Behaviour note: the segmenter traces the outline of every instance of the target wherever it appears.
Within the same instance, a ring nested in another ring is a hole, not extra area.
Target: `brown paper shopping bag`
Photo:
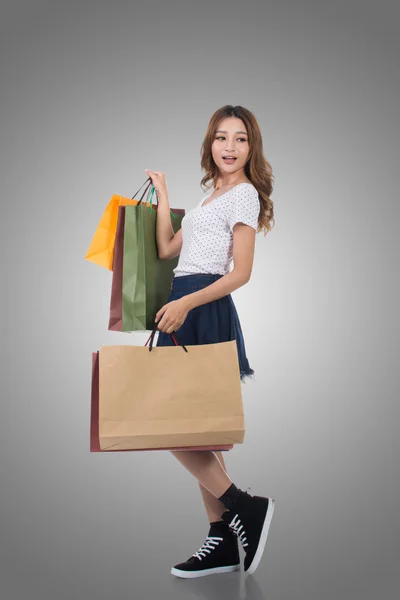
[[[156,325],[150,337],[150,346],[113,345],[101,347],[99,351],[99,443],[101,450],[145,449],[234,444],[243,442],[245,430],[239,366],[236,341],[199,345],[152,346]]]
[[[99,352],[92,352],[92,371],[91,394],[90,440],[90,452],[139,451],[140,449],[134,449],[128,448],[122,449],[116,448],[109,450],[103,450],[100,448],[99,437]],[[224,445],[196,446],[165,448],[146,448],[146,450],[172,450],[176,451],[187,450],[199,450],[203,451],[207,450],[220,451],[228,451],[233,448],[233,444],[226,444]]]

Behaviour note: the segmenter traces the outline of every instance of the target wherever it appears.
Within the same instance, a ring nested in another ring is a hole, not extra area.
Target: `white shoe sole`
[[[219,567],[201,570],[199,571],[185,571],[177,569],[174,566],[171,570],[171,574],[181,578],[196,578],[213,574],[220,573],[225,573],[240,570],[240,564],[236,565]]]
[[[267,538],[272,517],[274,510],[275,505],[275,501],[273,498],[269,498],[269,501],[266,515],[261,533],[259,542],[257,550],[249,567],[246,573],[250,574],[254,573],[260,562],[263,553]]]

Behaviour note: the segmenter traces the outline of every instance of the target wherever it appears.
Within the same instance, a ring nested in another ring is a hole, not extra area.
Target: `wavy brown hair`
[[[260,211],[257,232],[264,230],[264,237],[270,231],[275,224],[273,202],[270,197],[272,193],[274,179],[271,164],[264,158],[261,132],[257,120],[251,111],[241,106],[225,105],[214,112],[210,120],[201,148],[201,167],[205,174],[200,184],[210,190],[211,185],[207,187],[207,183],[212,179],[212,184],[215,188],[218,174],[218,169],[213,159],[211,149],[219,123],[224,117],[235,117],[241,119],[246,127],[249,143],[249,154],[244,170],[247,177],[258,191],[260,203]]]

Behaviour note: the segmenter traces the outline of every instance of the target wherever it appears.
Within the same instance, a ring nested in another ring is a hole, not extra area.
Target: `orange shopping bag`
[[[112,271],[115,238],[117,229],[118,213],[119,206],[136,205],[141,202],[148,189],[152,184],[149,177],[131,199],[118,195],[114,194],[111,198],[101,218],[85,257],[85,259],[108,269]],[[147,182],[148,184],[141,196],[140,200],[135,200],[134,197]]]

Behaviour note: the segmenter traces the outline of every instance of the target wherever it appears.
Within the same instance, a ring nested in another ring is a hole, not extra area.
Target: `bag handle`
[[[151,178],[148,178],[140,187],[134,194],[131,199],[135,199],[135,197],[143,186],[144,185],[148,182],[149,182],[147,186],[143,192],[141,197],[137,205],[138,207],[140,203],[141,203],[144,196],[152,184],[151,182]]]
[[[180,345],[186,353],[187,352],[188,352],[187,348],[180,342],[176,332],[174,332],[169,334],[171,338],[176,346]],[[150,339],[150,342],[149,351],[151,351],[153,346],[154,337],[157,330],[158,322],[156,322],[151,334],[145,344],[146,347]]]
[[[152,181],[150,177],[149,177],[135,193],[132,197],[132,199],[135,199],[135,197],[143,186],[148,182],[149,182],[136,206],[139,206],[142,202],[143,198],[148,190],[149,192],[148,196],[152,197],[155,190],[155,186],[152,186]],[[175,219],[176,215],[170,209],[170,214],[173,219]],[[152,201],[151,199],[150,206],[150,212],[152,212],[152,208],[153,206]],[[158,201],[157,191],[156,193],[157,201]],[[150,186],[151,187],[152,187],[151,191],[149,191]]]

